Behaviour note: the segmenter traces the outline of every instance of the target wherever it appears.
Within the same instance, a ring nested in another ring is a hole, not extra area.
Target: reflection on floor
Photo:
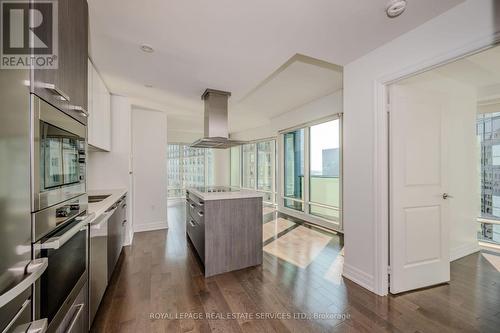
[[[331,237],[319,232],[304,226],[300,226],[288,232],[279,238],[264,246],[264,251],[275,256],[295,265],[301,268],[306,268],[318,255],[330,241]]]
[[[263,206],[263,215],[266,215],[271,213],[276,212],[276,208],[272,206]]]
[[[500,255],[496,254],[486,253],[488,252],[484,252],[480,254],[491,264],[491,266],[494,268],[499,272],[500,272]],[[500,311],[499,314],[500,316]],[[500,283],[500,280],[499,281]]]
[[[186,239],[184,203],[168,209],[170,229],[136,233],[132,246],[126,247],[114,272],[92,328],[93,332],[381,332],[498,332],[500,325],[500,273],[489,260],[494,258],[476,253],[453,262],[451,266],[451,280],[449,284],[396,296],[380,297],[341,276],[343,239],[341,235],[323,233],[331,239],[304,269],[265,251],[262,265],[204,279],[201,265]],[[284,230],[283,235],[305,226],[293,220],[296,225]],[[277,241],[272,237],[266,244]],[[324,231],[311,228],[320,233]]]
[[[270,239],[273,238],[277,238],[279,234],[288,229],[297,225],[293,222],[284,218],[279,217],[279,218],[272,220],[268,222],[263,225],[263,241],[265,242]]]

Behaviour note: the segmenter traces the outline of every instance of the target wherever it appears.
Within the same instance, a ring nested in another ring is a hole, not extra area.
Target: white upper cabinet
[[[110,98],[110,94],[105,85],[102,79],[89,59],[88,68],[88,110],[89,114],[88,131],[88,142],[91,146],[100,150],[109,151],[111,150],[111,121]]]

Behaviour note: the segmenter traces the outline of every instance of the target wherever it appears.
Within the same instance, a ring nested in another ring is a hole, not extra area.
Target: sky
[[[325,149],[335,148],[339,148],[339,120],[338,119],[331,121],[327,122],[317,125],[311,127],[310,132],[310,157],[311,155],[310,163],[310,167],[311,171],[316,171],[320,172],[322,169],[322,151]]]

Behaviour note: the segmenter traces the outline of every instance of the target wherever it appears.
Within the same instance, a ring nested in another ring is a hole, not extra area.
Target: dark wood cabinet
[[[86,0],[58,0],[58,69],[44,69],[34,68],[33,73],[32,92],[64,112],[68,114],[83,123],[87,124],[87,79],[88,37],[88,5]]]

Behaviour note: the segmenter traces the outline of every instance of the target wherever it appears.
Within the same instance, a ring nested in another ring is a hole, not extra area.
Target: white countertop
[[[262,198],[264,195],[263,193],[255,191],[240,189],[242,190],[227,192],[201,192],[193,188],[188,188],[187,190],[205,201],[210,200],[223,200],[230,199],[253,198],[258,198],[258,197]]]
[[[96,195],[110,195],[109,197],[99,202],[95,203],[88,203],[88,214],[95,213],[94,219],[98,218],[102,214],[115,203],[124,195],[128,193],[126,189],[111,189],[109,190],[89,190],[88,193],[89,196]]]

